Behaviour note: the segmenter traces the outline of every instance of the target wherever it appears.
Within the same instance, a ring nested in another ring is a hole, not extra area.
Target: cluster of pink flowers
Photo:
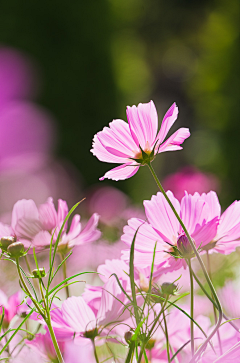
[[[194,359],[194,353],[203,346],[206,338],[212,333],[213,325],[207,311],[209,300],[205,297],[203,309],[202,297],[195,295],[194,328],[190,327],[190,310],[187,297],[180,295],[180,285],[186,291],[190,290],[185,271],[191,272],[191,263],[194,264],[196,255],[185,232],[187,231],[199,254],[212,259],[216,254],[227,255],[233,253],[240,243],[240,201],[235,201],[222,213],[216,192],[185,194],[180,201],[169,190],[165,197],[164,191],[152,196],[151,200],[144,201],[145,216],[130,218],[124,227],[121,239],[126,247],[122,251],[120,259],[106,259],[105,263],[98,267],[99,285],[87,284],[82,295],[69,297],[60,304],[55,300],[51,301],[50,314],[52,327],[65,363],[98,362],[112,359],[117,362],[141,362],[162,363],[173,361],[181,363],[197,362],[201,363],[222,362],[239,362],[240,350],[239,322],[234,325],[227,322],[221,326],[201,353]],[[128,124],[121,120],[115,120],[94,137],[92,153],[102,161],[122,164],[106,173],[102,179],[122,180],[133,176],[141,166],[150,165],[159,152],[180,150],[184,140],[190,136],[189,129],[181,128],[164,141],[170,128],[176,120],[178,112],[177,105],[173,104],[165,115],[159,132],[157,114],[154,102],[127,108]],[[114,215],[111,204],[107,199],[112,189],[108,189],[102,202],[98,194],[97,203],[90,202],[92,216],[82,229],[78,213],[73,217],[70,226],[64,225],[58,242],[57,237],[68,214],[68,208],[65,201],[59,199],[57,211],[51,198],[45,203],[37,207],[33,200],[21,200],[13,206],[11,225],[0,223],[0,238],[14,237],[30,254],[34,246],[38,253],[49,248],[52,240],[53,246],[58,243],[57,251],[64,257],[75,246],[82,246],[96,241],[102,236],[98,228],[99,215],[93,211],[94,205],[103,210],[102,223],[112,228],[127,205],[126,199],[123,206],[119,203],[119,215]],[[50,329],[43,314],[35,309],[31,316],[31,324],[42,327],[27,337],[23,352],[29,349],[33,350],[46,361],[56,362],[58,360]],[[2,326],[5,331],[20,318],[34,308],[32,302],[23,294],[18,293],[8,298],[0,291],[0,304],[5,312]],[[228,284],[218,292],[228,317],[237,318],[240,311],[236,303],[240,295]],[[116,198],[116,204],[121,195],[120,191]],[[195,265],[193,270],[198,271]],[[132,250],[134,242],[134,255]],[[136,358],[134,351],[138,353]]]

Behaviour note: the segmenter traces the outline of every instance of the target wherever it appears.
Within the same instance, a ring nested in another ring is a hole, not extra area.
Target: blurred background
[[[126,106],[153,100],[157,108],[160,123],[166,111],[175,101],[179,108],[179,116],[170,133],[181,127],[189,127],[192,136],[184,142],[182,151],[162,153],[155,160],[153,165],[165,188],[173,191],[177,198],[181,199],[186,189],[189,193],[217,190],[223,210],[236,199],[240,200],[240,159],[239,54],[239,0],[204,0],[200,1],[184,0],[93,0],[89,1],[73,0],[69,2],[40,0],[41,2],[9,0],[1,3],[0,22],[0,222],[10,223],[12,207],[20,198],[33,199],[37,205],[46,201],[49,196],[66,200],[70,207],[82,198],[87,197],[77,210],[85,221],[95,212],[100,214],[99,228],[102,232],[102,238],[91,245],[76,247],[68,266],[68,275],[86,269],[95,269],[108,258],[120,258],[124,245],[120,241],[123,227],[131,217],[145,218],[142,207],[142,201],[158,191],[147,168],[142,167],[134,177],[125,181],[113,182],[106,180],[100,183],[99,178],[115,165],[100,162],[90,151],[93,135],[114,119],[120,118],[126,121]],[[218,256],[212,269],[215,286],[222,289],[225,279],[239,279],[239,251],[232,257]],[[7,261],[1,261],[1,276],[0,287],[9,295],[17,291],[19,286],[14,269],[10,269]],[[71,292],[77,295],[81,292],[79,286],[72,285]],[[39,258],[42,265],[47,266],[47,254]],[[91,285],[97,281],[90,280]]]
[[[239,110],[239,4],[237,0],[170,1],[152,0],[103,0],[60,2],[43,0],[39,2],[10,0],[2,3],[0,17],[0,209],[1,220],[9,220],[9,214],[14,203],[20,198],[33,198],[37,204],[44,202],[49,195],[67,200],[70,206],[85,195],[90,196],[101,186],[119,188],[135,203],[141,205],[143,201],[158,191],[147,169],[143,168],[132,178],[126,181],[116,182],[97,180],[114,165],[98,161],[90,152],[92,137],[113,119],[120,118],[126,120],[126,106],[153,100],[156,105],[160,123],[164,114],[174,101],[178,104],[180,113],[171,133],[180,127],[190,127],[191,137],[184,143],[182,152],[162,153],[154,162],[155,168],[165,187],[173,190],[181,198],[184,190],[201,192],[213,189],[219,191],[221,204],[225,207],[235,199],[240,199],[239,137],[240,133]]]

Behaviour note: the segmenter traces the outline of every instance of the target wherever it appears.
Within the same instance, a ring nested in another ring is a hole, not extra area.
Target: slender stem
[[[219,328],[221,324],[223,314],[221,304],[219,300],[216,292],[203,262],[199,253],[198,252],[194,242],[192,240],[183,222],[178,214],[169,198],[163,188],[150,162],[148,165],[151,172],[157,185],[167,201],[176,217],[184,231],[187,238],[198,260],[203,272],[207,282],[210,288],[214,298],[218,307],[219,315],[217,323],[215,327],[203,344],[199,347],[197,351],[189,363],[195,362],[195,358],[205,350],[206,346],[211,339],[215,334]]]
[[[189,258],[188,262],[190,278],[190,282],[191,300],[191,318],[194,319],[194,292],[193,279],[191,263],[191,261]],[[193,320],[190,320],[191,339],[191,349],[192,357],[194,354],[194,325]]]
[[[32,272],[28,259],[26,254],[24,257],[28,270],[31,275],[32,273]]]
[[[163,313],[167,303],[169,296],[170,295],[167,295],[165,300],[160,311],[160,312],[156,318],[148,334],[147,339],[147,340],[150,339],[152,333],[156,325],[157,324],[160,317],[162,313]]]
[[[64,261],[62,268],[63,266],[63,271],[64,281],[67,277],[67,270],[66,261]],[[66,295],[68,299],[70,296],[69,287],[67,281],[65,285]],[[64,255],[61,254],[62,262],[64,259]]]
[[[48,309],[47,311],[47,319],[46,321],[49,331],[54,347],[55,351],[57,355],[57,360],[58,358],[59,363],[64,363],[63,357],[59,347],[58,344],[54,331],[52,327],[50,313]]]
[[[57,356],[59,363],[64,363],[55,335],[52,327],[51,322],[50,314],[48,309],[46,309],[46,311],[47,317],[40,308],[38,304],[32,296],[22,276],[19,264],[19,260],[20,259],[16,258],[16,263],[19,276],[21,282],[25,290],[31,299],[35,306],[37,310],[43,318],[45,321],[48,327],[51,337]],[[43,292],[41,288],[41,283],[40,285],[40,289],[42,294],[43,294]],[[44,302],[46,304],[45,299]]]
[[[210,256],[208,251],[206,251],[207,259],[207,263],[208,273],[211,280],[212,280],[211,268],[210,261]],[[217,334],[218,341],[220,353],[221,356],[223,354],[221,340],[220,333],[218,329]],[[216,307],[213,304],[213,309],[215,324],[217,323]]]
[[[170,353],[169,344],[169,339],[167,325],[166,319],[164,311],[163,312],[164,325],[165,329],[166,343],[167,356],[168,358],[168,363],[171,363]]]
[[[95,359],[96,361],[96,363],[99,363],[99,360],[97,355],[95,343],[94,339],[91,339],[93,347]]]
[[[28,258],[26,254],[24,257],[28,271],[29,271],[30,275],[32,275],[32,271]],[[35,279],[33,279],[33,284],[36,291],[38,287]]]
[[[16,258],[16,263],[19,277],[22,284],[25,290],[31,299],[40,315],[44,318],[45,321],[46,317],[43,312],[40,308],[38,304],[33,297],[30,292],[22,276],[19,264],[19,260],[20,259]]]

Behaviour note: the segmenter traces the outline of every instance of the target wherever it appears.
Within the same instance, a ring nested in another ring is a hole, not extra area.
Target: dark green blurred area
[[[0,41],[2,45],[11,46],[23,51],[36,61],[42,73],[42,90],[39,102],[50,110],[58,119],[60,139],[57,152],[59,156],[69,159],[80,170],[86,187],[98,183],[98,179],[114,165],[99,162],[90,152],[92,139],[95,133],[103,128],[114,118],[126,118],[125,112],[126,106],[153,99],[157,107],[160,121],[166,111],[174,101],[178,104],[180,112],[178,120],[172,131],[182,126],[189,127],[192,135],[184,144],[184,150],[180,152],[166,153],[159,156],[154,164],[160,178],[177,170],[182,166],[191,164],[203,171],[213,172],[221,181],[221,202],[226,205],[235,199],[240,199],[240,175],[239,160],[240,153],[239,66],[239,0],[206,0],[197,2],[189,0],[180,1],[134,0],[49,1],[43,0],[41,2],[9,0],[1,3],[0,22]],[[149,198],[156,188],[148,171],[144,168],[129,181],[111,183],[129,193],[136,202],[141,202],[143,198]]]

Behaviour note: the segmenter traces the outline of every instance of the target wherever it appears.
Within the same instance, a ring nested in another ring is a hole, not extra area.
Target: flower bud
[[[42,278],[46,276],[45,270],[44,268],[40,268],[38,269],[34,269],[32,272],[33,277],[36,278]]]
[[[16,242],[11,244],[10,244],[7,249],[7,251],[11,256],[12,257],[17,258],[21,257],[25,254],[24,245],[20,242]]]
[[[0,242],[0,246],[3,251],[6,252],[9,245],[11,245],[11,244],[16,242],[17,240],[15,236],[5,236],[1,238]]]
[[[177,290],[177,285],[173,284],[175,283],[170,283],[166,282],[161,285],[161,290],[163,295],[174,295]]]
[[[124,337],[125,341],[129,344],[133,335],[132,331],[127,331],[124,335]]]
[[[194,255],[193,249],[192,248],[187,237],[184,234],[180,236],[179,237],[177,241],[177,246],[180,253],[183,258],[189,259],[193,257]]]

